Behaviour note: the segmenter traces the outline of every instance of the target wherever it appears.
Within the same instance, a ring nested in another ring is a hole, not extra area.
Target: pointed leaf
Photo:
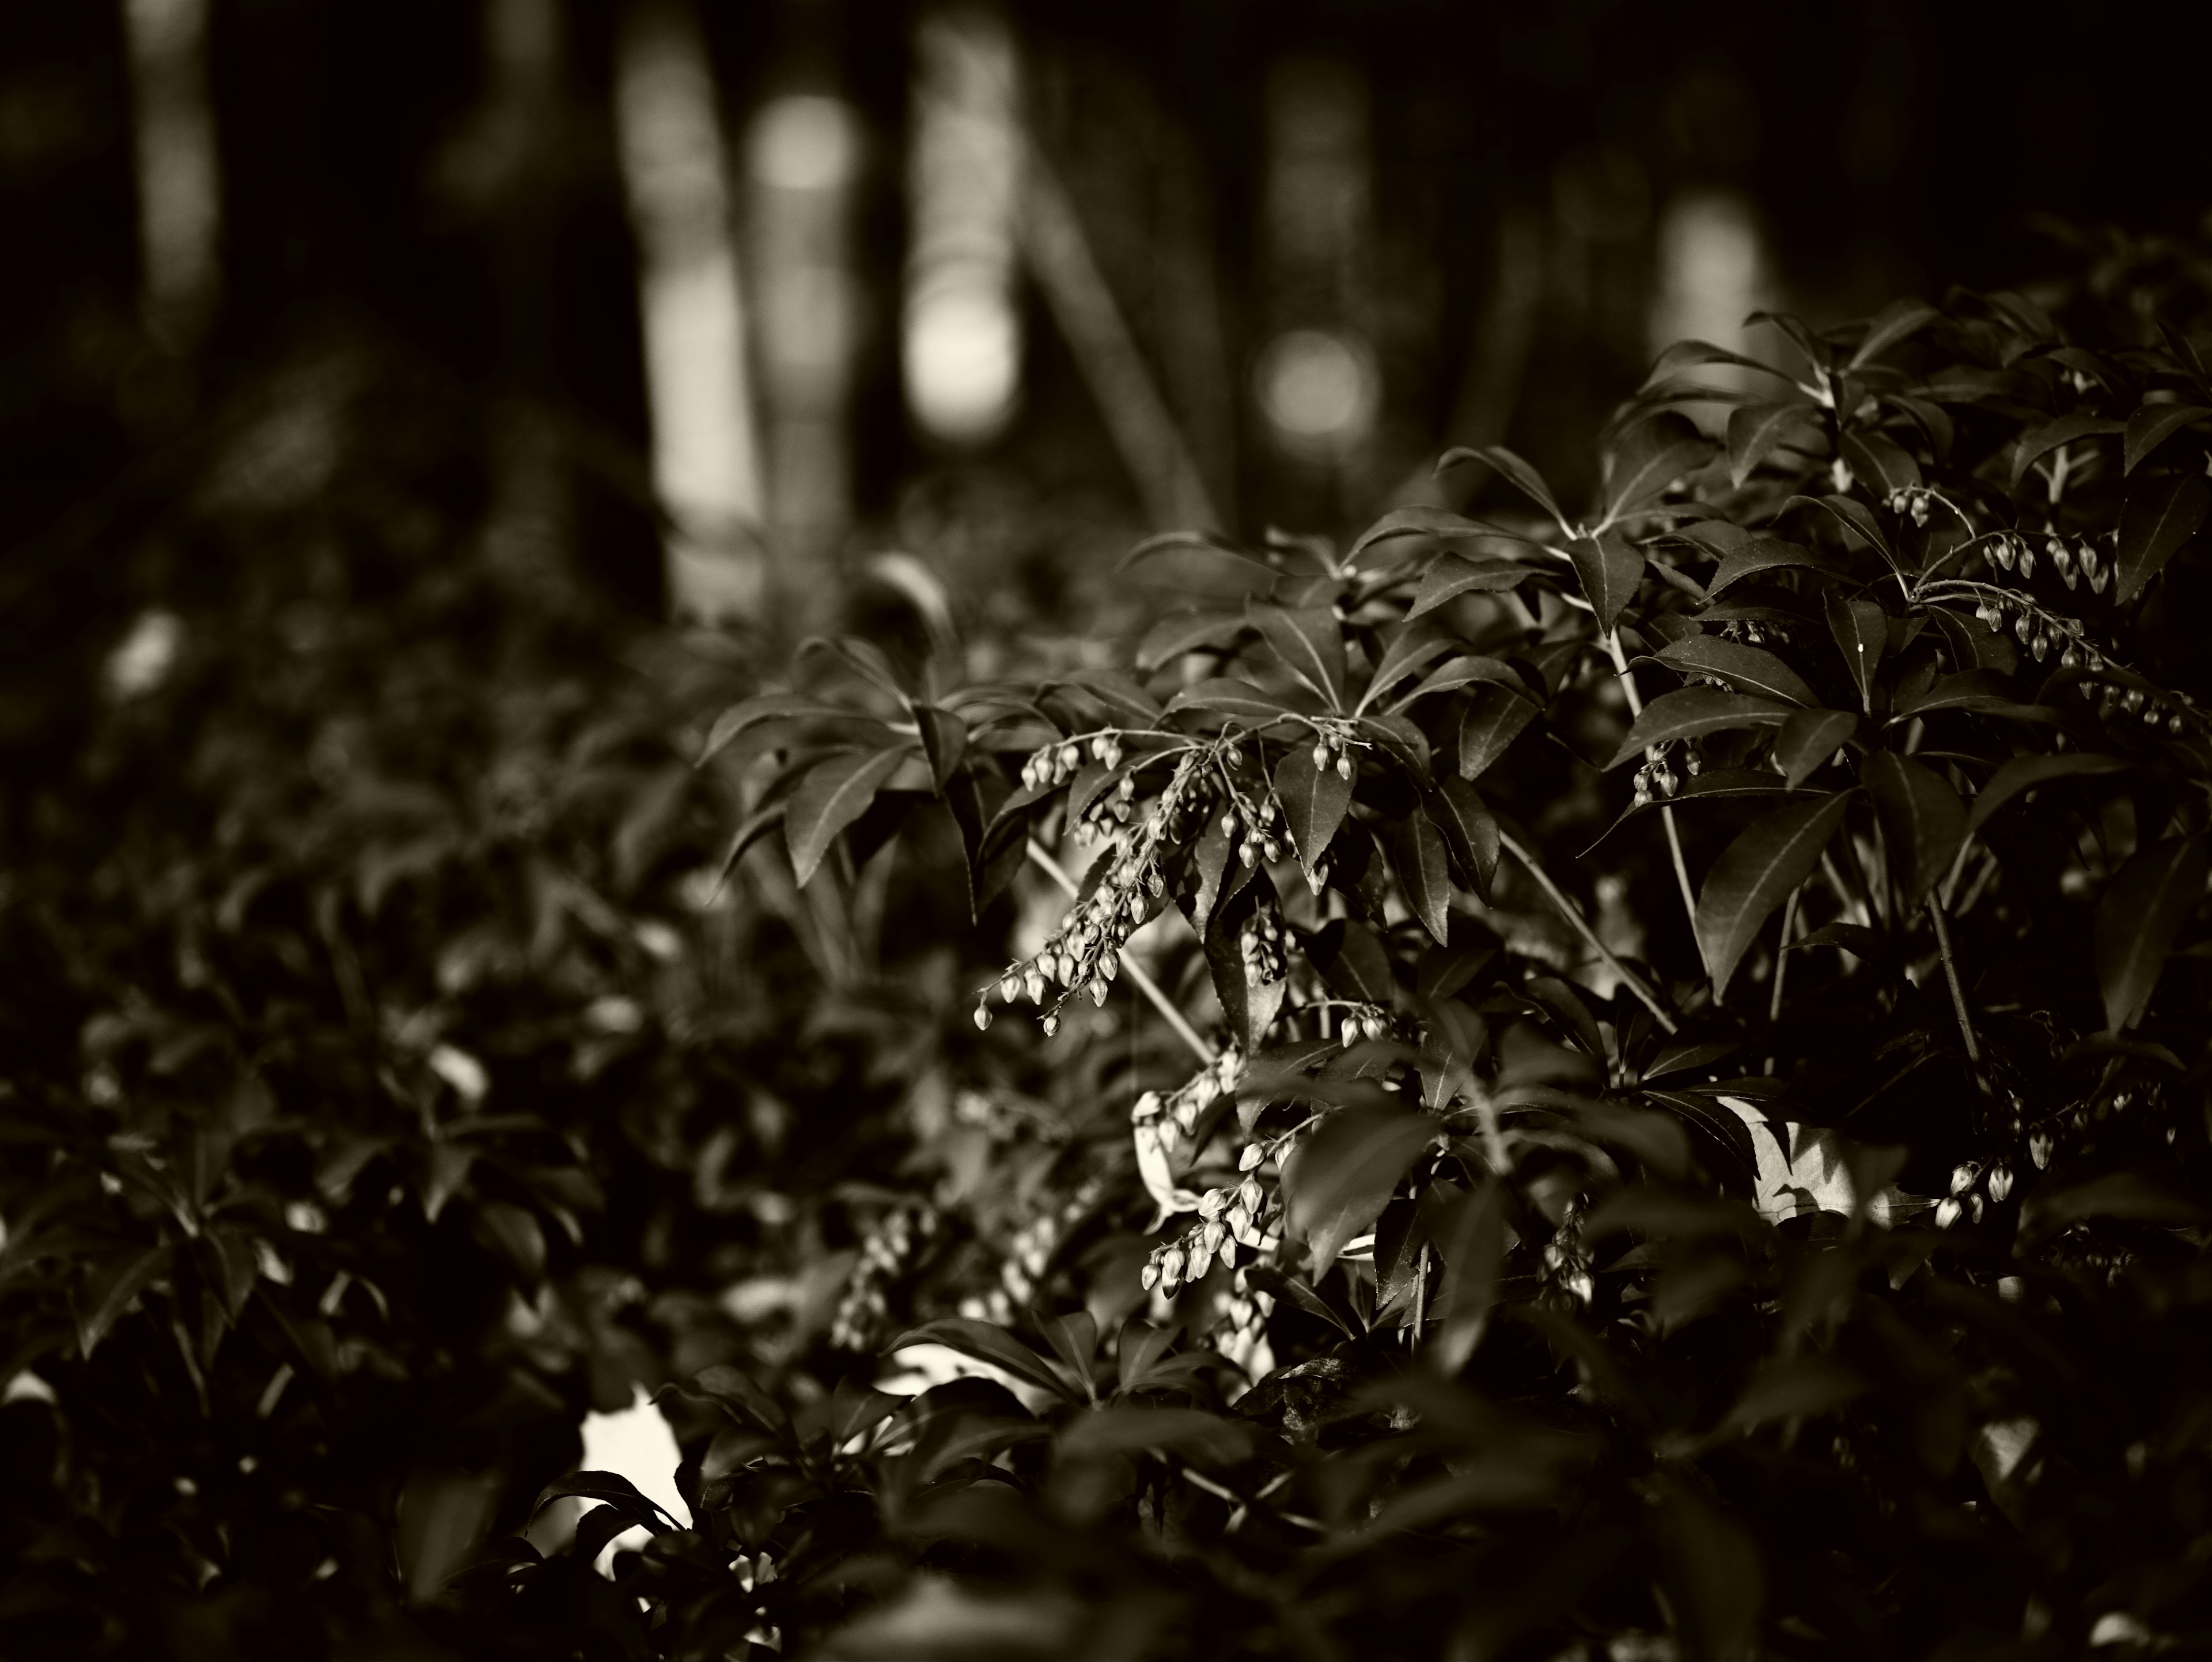
[[[1925,765],[1883,750],[1869,757],[1860,769],[1861,780],[1873,796],[1884,831],[1893,877],[1906,906],[1917,907],[1956,855],[1966,830],[1966,808],[1948,781]]]
[[[830,637],[813,636],[801,642],[794,656],[800,660],[822,652],[841,660],[847,667],[905,704],[909,699],[893,666],[882,650],[868,641],[854,637]]]
[[[1208,533],[1178,529],[1156,534],[1141,540],[1115,566],[1117,574],[1154,555],[1176,550],[1194,551],[1215,555],[1273,576],[1279,574],[1269,563]]]
[[[1292,673],[1325,701],[1331,710],[1341,710],[1344,705],[1346,665],[1342,629],[1332,608],[1325,606],[1292,609],[1269,604],[1249,604],[1248,617]]]
[[[551,1501],[572,1496],[597,1501],[620,1510],[655,1533],[666,1533],[678,1523],[667,1510],[642,1494],[629,1478],[617,1472],[580,1470],[546,1487],[538,1495],[532,1511],[540,1510]]]
[[[1637,718],[1613,758],[1606,765],[1608,770],[1643,753],[1650,746],[1723,730],[1778,725],[1790,715],[1793,706],[1778,699],[1700,686],[1679,689],[1652,700]]]
[[[794,791],[785,822],[786,838],[797,880],[802,887],[811,880],[833,839],[866,811],[880,786],[902,765],[909,752],[901,748],[872,752],[849,752],[830,757],[811,768]]]
[[[1454,775],[1446,775],[1437,784],[1431,804],[1433,815],[1468,886],[1487,904],[1501,847],[1498,824],[1474,785]]]
[[[1767,455],[1793,433],[1818,434],[1816,407],[1802,400],[1747,405],[1731,411],[1726,429],[1732,484],[1739,488]]]
[[[2079,411],[2063,415],[2023,435],[2014,450],[2010,473],[2010,488],[2016,490],[2031,466],[2054,448],[2087,438],[2125,432],[2125,423]]]
[[[171,1249],[164,1246],[147,1250],[135,1255],[123,1254],[107,1261],[89,1279],[86,1302],[90,1307],[78,1314],[77,1324],[81,1355],[88,1360],[98,1344],[134,1300],[170,1266]]]
[[[739,826],[726,851],[719,869],[715,887],[717,894],[749,848],[782,825],[789,807],[788,801],[777,801],[755,810]]]
[[[1847,600],[1832,589],[1824,600],[1826,613],[1830,630],[1861,697],[1863,711],[1870,713],[1876,671],[1888,640],[1887,617],[1879,604],[1865,600]]]
[[[1041,1329],[1060,1360],[1091,1389],[1096,1390],[1095,1363],[1098,1336],[1096,1318],[1085,1310],[1044,1320]]]
[[[1422,680],[1413,690],[1391,705],[1393,712],[1404,710],[1421,697],[1474,684],[1488,684],[1502,686],[1518,694],[1528,694],[1528,684],[1513,667],[1499,659],[1476,654],[1463,654],[1449,660]]]
[[[2111,774],[2128,770],[2133,764],[2121,758],[2090,752],[2070,752],[2016,757],[2002,764],[1974,798],[1968,820],[1968,833],[1974,834],[2008,801],[2023,792],[2058,778]]]
[[[1288,1233],[1308,1243],[1314,1275],[1322,1274],[1348,1241],[1370,1227],[1416,1158],[1438,1135],[1438,1122],[1425,1115],[1392,1106],[1349,1106],[1333,1112],[1310,1134],[1298,1139],[1284,1164],[1281,1179]]]
[[[1753,369],[1786,380],[1789,377],[1772,367],[1737,352],[1702,340],[1693,339],[1678,342],[1663,350],[1643,383],[1646,389],[1695,368],[1717,363]]]
[[[1446,1378],[1456,1375],[1473,1355],[1497,1300],[1504,1249],[1504,1223],[1496,1179],[1487,1176],[1472,1192],[1445,1184],[1432,1184],[1422,1191],[1419,1203],[1425,1227],[1446,1273],[1431,1312],[1442,1324],[1424,1350]]]
[[[1912,335],[1940,315],[1936,308],[1921,301],[1907,297],[1893,302],[1869,322],[1867,332],[1846,367],[1854,371],[1879,356],[1889,348]]]
[[[1899,566],[1897,557],[1870,508],[1851,498],[1838,494],[1817,498],[1794,495],[1784,505],[1785,508],[1803,506],[1820,508],[1870,545],[1893,568]]]
[[[2182,427],[2212,417],[2212,408],[2190,403],[2144,405],[2130,416],[2125,429],[2124,472],[2131,475],[2139,464]]]
[[[1138,683],[1116,669],[1088,667],[1073,671],[1057,680],[1045,683],[1042,691],[1061,686],[1075,687],[1092,696],[1114,715],[1136,727],[1147,728],[1164,714],[1161,705]]]
[[[1904,448],[1881,432],[1864,429],[1844,434],[1840,444],[1841,455],[1856,477],[1878,485],[1884,495],[1923,483],[1918,464]]]
[[[2109,1031],[2117,1034],[2134,1024],[2146,1009],[2177,934],[2204,897],[2209,864],[2203,838],[2194,836],[2167,840],[2136,852],[2115,875],[2099,904],[2094,929],[2095,958]]]
[[[1632,598],[1643,575],[1645,562],[1643,553],[1618,532],[1607,530],[1595,537],[1578,537],[1569,541],[1568,551],[1586,598],[1590,601],[1600,630],[1609,630],[1629,600]]]
[[[949,1318],[933,1321],[903,1333],[884,1348],[886,1355],[909,1346],[927,1343],[939,1344],[1002,1369],[1031,1385],[1039,1386],[1071,1403],[1080,1403],[1081,1397],[1046,1360],[1005,1328],[984,1321],[964,1318]]]
[[[2200,528],[2212,503],[2212,485],[2202,473],[2191,472],[2145,479],[2131,486],[2120,519],[2115,602],[2123,604],[2133,599],[2183,544]]]
[[[1493,685],[1482,687],[1471,700],[1462,719],[1459,736],[1457,767],[1461,776],[1473,781],[1499,759],[1537,713],[1537,706],[1528,698],[1502,686]]]
[[[1725,553],[1707,588],[1708,600],[1714,600],[1735,583],[1749,576],[1779,569],[1827,569],[1833,562],[1802,545],[1772,538],[1759,537]]]
[[[1192,709],[1220,715],[1263,727],[1295,712],[1293,707],[1277,695],[1242,679],[1225,678],[1206,679],[1176,694],[1165,709],[1170,716]]]
[[[1694,933],[1717,997],[1723,995],[1730,977],[1767,916],[1810,874],[1828,840],[1844,818],[1850,794],[1838,793],[1804,803],[1794,803],[1777,809],[1753,823],[1723,852],[1706,878],[1698,904]]]
[[[1226,647],[1244,626],[1241,612],[1194,610],[1175,612],[1152,626],[1139,645],[1134,660],[1139,669],[1148,673],[1188,653],[1204,647]]]
[[[968,733],[966,724],[957,715],[933,705],[916,705],[915,714],[938,794],[942,795],[967,750]]]
[[[1311,746],[1295,742],[1276,766],[1273,782],[1301,866],[1310,874],[1342,822],[1352,798],[1352,783],[1339,776],[1332,760],[1316,768]]]
[[[1440,475],[1444,470],[1464,461],[1482,461],[1504,476],[1565,530],[1568,525],[1542,477],[1529,463],[1503,446],[1489,446],[1478,448],[1455,447],[1447,451],[1436,465],[1435,472]]]
[[[809,695],[787,691],[762,693],[725,709],[715,720],[694,764],[702,766],[749,728],[768,721],[811,719],[875,720],[867,712],[846,707]]]
[[[1612,524],[1656,500],[1674,480],[1703,465],[1711,454],[1711,445],[1684,416],[1669,411],[1636,425],[1624,435],[1607,482],[1604,522]]]
[[[1741,691],[1808,707],[1818,705],[1819,700],[1802,678],[1777,655],[1764,649],[1711,636],[1699,634],[1682,636],[1657,654],[1658,661],[1680,671],[1717,677]]]
[[[1391,635],[1367,686],[1353,711],[1363,714],[1376,699],[1431,660],[1450,650],[1460,640],[1455,633],[1432,620],[1401,624]]]
[[[1502,558],[1474,559],[1453,554],[1436,561],[1424,574],[1407,615],[1409,619],[1420,617],[1465,592],[1495,593],[1514,588],[1530,576],[1529,569],[1516,561]]]
[[[1443,835],[1427,813],[1416,809],[1397,825],[1390,850],[1409,907],[1440,945],[1449,945],[1449,914],[1452,889],[1449,868],[1449,849]]]
[[[1454,539],[1482,537],[1527,541],[1525,534],[1431,505],[1413,504],[1393,509],[1359,535],[1346,558],[1346,566],[1355,565],[1365,551],[1386,541],[1410,537]]]
[[[1846,712],[1813,709],[1793,712],[1783,724],[1773,745],[1773,759],[1783,767],[1785,784],[1793,790],[1831,759],[1857,728],[1858,720]]]

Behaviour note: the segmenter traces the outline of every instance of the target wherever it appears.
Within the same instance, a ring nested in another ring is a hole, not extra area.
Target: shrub
[[[581,1653],[722,1656],[767,1643],[832,1656],[2039,1654],[2203,1641],[2208,1510],[2204,969],[2206,660],[2197,648],[2212,380],[2185,333],[2144,324],[2140,259],[2067,298],[2063,323],[2021,295],[1958,295],[1826,331],[1771,319],[1795,356],[1783,373],[1702,344],[1674,348],[1605,433],[1600,499],[1572,508],[1505,449],[1446,455],[1448,478],[1500,474],[1521,504],[1487,517],[1405,507],[1350,542],[1156,538],[1133,554],[1231,587],[1162,620],[1128,655],[1030,681],[966,687],[947,657],[902,666],[862,641],[815,643],[781,690],[728,709],[703,748],[746,801],[727,859],[848,910],[880,867],[958,848],[975,915],[1012,927],[1000,896],[1066,880],[1071,899],[981,982],[959,1093],[914,1093],[915,1193],[854,1201],[875,1223],[830,1344],[673,1389],[692,1519],[666,1519],[605,1473],[549,1489],[605,1500],[565,1555],[495,1542],[470,1574],[492,1609],[580,1610],[610,1531],[645,1525],[594,1619],[571,1630]],[[966,1375],[879,1391],[876,1350],[969,1359]],[[1683,408],[1725,409],[1724,441],[1705,437]]]

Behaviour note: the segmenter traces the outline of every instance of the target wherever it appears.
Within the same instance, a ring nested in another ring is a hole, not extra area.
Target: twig
[[[1673,867],[1693,937],[1696,930],[1696,904],[1676,823],[1671,805],[1662,803],[1661,814],[1669,847]],[[1620,642],[1618,628],[1607,631],[1604,641],[1632,713],[1632,721],[1640,717],[1644,705]],[[1644,751],[1648,761],[1658,761],[1656,746],[1647,746]]]
[[[1936,896],[1931,892],[1926,904],[1939,944],[1940,954],[1968,1059],[1975,1065],[1978,1075],[1981,1055],[1956,967],[1945,914]]]
[[[1133,981],[1158,1009],[1161,1015],[1204,1065],[1217,1062],[1218,1056],[1126,947],[1121,952],[1121,962]],[[1048,874],[1073,899],[1079,895],[1079,888],[1043,846],[1032,837],[1027,843],[1027,857]]]
[[[1798,920],[1802,891],[1801,887],[1791,891],[1786,905],[1776,956],[1774,977],[1770,1001],[1770,1027],[1778,1024],[1784,1001],[1790,944]],[[1765,1071],[1770,1076],[1773,1074],[1776,1058],[1771,1055],[1766,1058]]]
[[[1678,1026],[1666,1011],[1651,989],[1607,948],[1580,911],[1517,840],[1500,828],[1500,844],[1516,857],[1547,894],[1556,906],[1615,975],[1638,996],[1670,1037],[1678,1032]]]

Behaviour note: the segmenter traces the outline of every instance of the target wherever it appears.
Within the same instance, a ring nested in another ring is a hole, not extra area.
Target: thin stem
[[[1652,1013],[1665,1032],[1671,1036],[1679,1031],[1677,1024],[1666,1011],[1651,989],[1607,948],[1571,900],[1561,891],[1528,850],[1501,828],[1500,844],[1522,864],[1600,958]]]
[[[1980,1052],[1956,965],[1944,910],[1932,893],[1927,904],[1939,945],[1941,958],[1968,1059],[1976,1068],[1978,1079]]]
[[[1787,954],[1798,922],[1802,887],[1791,890],[1785,909],[1776,955],[1774,976],[1770,1001],[1770,1027],[1778,1024],[1783,1008],[1789,959]],[[1770,1054],[1765,1064],[1766,1075],[1772,1075],[1778,1058]]]
[[[1212,1064],[1218,1057],[1126,947],[1121,952],[1121,965],[1133,982],[1202,1064]],[[1066,874],[1051,854],[1033,837],[1028,840],[1027,855],[1030,861],[1041,868],[1073,899],[1080,893],[1079,885]]]
[[[1662,804],[1661,813],[1678,886],[1694,939],[1696,922],[1696,904],[1677,826],[1671,805]],[[1620,642],[1618,628],[1607,631],[1604,641],[1632,713],[1632,721],[1641,716],[1644,706]],[[1655,746],[1645,747],[1646,760],[1656,762],[1659,755]]]

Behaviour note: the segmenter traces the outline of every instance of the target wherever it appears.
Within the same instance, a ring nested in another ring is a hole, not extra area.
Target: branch
[[[1936,896],[1931,892],[1926,904],[1939,944],[1941,958],[1967,1056],[1975,1066],[1978,1080],[1981,1058],[1978,1045],[1957,970],[1945,915]]]
[[[1571,899],[1559,889],[1527,849],[1501,827],[1499,834],[1501,845],[1517,859],[1596,953],[1651,1012],[1662,1028],[1670,1037],[1678,1032],[1678,1026],[1646,983],[1626,966],[1607,947]]]
[[[1211,1064],[1218,1059],[1216,1054],[1141,965],[1126,946],[1120,953],[1123,969],[1202,1064]],[[1027,857],[1048,874],[1073,899],[1079,896],[1079,886],[1061,868],[1054,857],[1033,837],[1027,843]]]
[[[1671,805],[1662,804],[1661,814],[1670,850],[1671,861],[1694,940],[1696,930],[1696,904],[1676,823]],[[1606,632],[1604,641],[1634,720],[1643,714],[1643,703],[1620,642],[1618,628]],[[1655,746],[1645,747],[1647,761],[1657,762],[1658,753]]]

